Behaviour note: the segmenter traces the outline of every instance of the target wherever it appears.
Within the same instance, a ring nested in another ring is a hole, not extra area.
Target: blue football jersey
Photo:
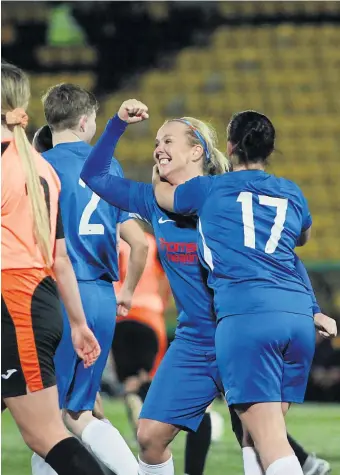
[[[230,315],[281,311],[312,315],[312,296],[296,270],[294,249],[302,232],[310,227],[312,222],[307,203],[299,187],[291,181],[271,175],[259,170],[235,172],[213,177],[197,177],[176,188],[174,208],[178,214],[198,214],[198,239],[200,259],[209,271],[208,285],[213,289],[215,309],[218,319]]]
[[[216,320],[213,308],[213,292],[206,286],[207,272],[200,264],[197,252],[197,219],[193,217],[183,217],[172,213],[168,213],[159,207],[156,201],[153,190],[151,185],[140,183],[131,183],[129,194],[129,211],[135,213],[135,216],[150,223],[154,230],[156,240],[161,262],[170,284],[179,314],[176,336],[208,346],[214,345],[214,341],[216,326]]]
[[[123,222],[130,218],[128,213],[121,211],[102,200],[86,186],[80,178],[80,173],[84,163],[92,148],[89,144],[83,142],[61,143],[42,155],[51,164],[56,171],[61,181],[61,187],[60,204],[68,253],[72,263],[77,279],[81,281],[95,280],[104,275],[115,281],[119,279],[117,249],[117,223]],[[118,162],[113,157],[110,172],[114,175],[123,176],[122,170]]]

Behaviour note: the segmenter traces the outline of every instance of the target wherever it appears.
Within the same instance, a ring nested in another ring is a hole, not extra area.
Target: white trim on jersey
[[[129,217],[132,218],[134,218],[147,223],[147,224],[152,225],[151,222],[150,222],[145,218],[141,217],[138,213],[129,213]]]
[[[204,259],[212,271],[214,268],[214,267],[212,255],[211,251],[207,245],[205,239],[203,232],[201,222],[199,218],[198,222],[198,226],[200,234],[202,239],[204,255]]]

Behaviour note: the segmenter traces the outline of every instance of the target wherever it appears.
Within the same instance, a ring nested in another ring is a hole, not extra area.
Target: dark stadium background
[[[232,113],[244,109],[257,109],[271,117],[278,131],[278,150],[272,160],[271,171],[296,181],[302,188],[309,201],[313,217],[313,240],[298,253],[307,266],[322,310],[340,322],[340,92],[340,2],[319,1],[313,2],[165,2],[102,2],[7,2],[2,3],[2,57],[29,71],[32,87],[29,132],[30,136],[45,122],[40,98],[49,86],[62,82],[74,82],[93,91],[100,101],[97,137],[123,100],[135,97],[146,103],[150,110],[150,120],[128,130],[116,151],[127,176],[150,181],[154,135],[165,118],[184,115],[195,116],[211,122],[218,130],[221,150],[225,150],[225,128]],[[312,377],[307,398],[332,401],[340,399],[340,339],[331,342],[320,342],[315,361],[316,372]],[[168,313],[168,329],[171,337],[175,323],[175,310],[172,306]]]

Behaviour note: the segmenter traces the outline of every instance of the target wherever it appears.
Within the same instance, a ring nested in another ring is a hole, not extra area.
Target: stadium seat
[[[73,48],[63,47],[58,47],[42,46],[36,50],[37,57],[40,63],[45,66],[49,66],[62,65],[63,67],[67,66],[71,69],[75,69],[78,66],[89,66],[95,64],[97,60],[97,53],[96,49],[89,46],[71,47]]]

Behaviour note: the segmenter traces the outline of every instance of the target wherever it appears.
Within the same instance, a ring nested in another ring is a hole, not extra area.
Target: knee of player
[[[151,452],[149,451],[160,453],[164,451],[173,439],[178,430],[174,427],[169,426],[160,422],[146,419],[140,419],[139,422],[137,432],[137,438],[140,448],[142,452]]]
[[[140,420],[138,426],[137,435],[137,439],[140,447],[142,451],[154,450],[161,449],[164,444],[161,439],[158,435],[156,431],[152,430],[152,424],[148,423],[154,421],[148,421]]]
[[[148,429],[147,425],[142,422],[144,421],[139,421],[137,432],[137,440],[141,450],[144,451],[148,450],[148,449],[154,445],[155,445],[155,438],[152,432]]]
[[[32,430],[26,430],[21,427],[21,432],[23,439],[26,444],[31,450],[39,455],[44,458],[52,447],[61,440],[68,437],[67,431],[61,422],[57,427],[50,428],[46,428],[46,424],[39,427],[32,428]]]

